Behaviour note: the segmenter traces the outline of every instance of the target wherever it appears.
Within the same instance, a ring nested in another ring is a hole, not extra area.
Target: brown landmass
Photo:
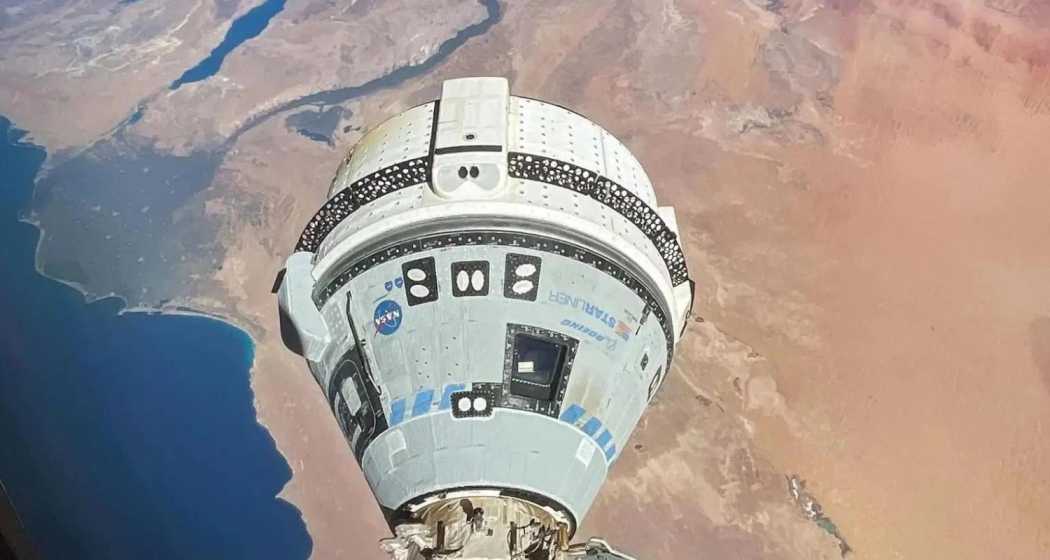
[[[565,2],[539,0],[506,4],[501,21],[425,74],[340,104],[347,110],[328,144],[308,140],[274,117],[244,130],[251,118],[307,92],[361,83],[422,57],[451,32],[483,17],[477,4],[448,2],[460,16],[406,31],[412,16],[392,3],[359,3],[354,12],[386,24],[382,30],[329,41],[331,12],[296,9],[296,26],[278,25],[230,56],[220,75],[154,104],[133,132],[170,151],[233,140],[210,184],[195,200],[223,239],[222,267],[199,267],[210,280],[171,295],[170,301],[227,317],[250,331],[258,344],[253,381],[258,412],[295,474],[282,496],[301,508],[319,558],[382,558],[374,543],[386,530],[320,393],[298,358],[282,349],[275,330],[272,275],[319,204],[341,156],[367,126],[437,94],[442,79],[470,75],[507,75],[515,92],[568,105],[608,127],[630,147],[649,172],[662,200],[675,205],[697,292],[695,312],[671,376],[625,449],[579,535],[601,534],[640,558],[837,558],[847,545],[858,558],[1050,558],[1050,262],[1050,4],[1020,0],[955,1]],[[138,93],[112,100],[97,122],[66,132],[54,114],[18,123],[54,146],[79,147],[124,117],[139,101]],[[112,87],[113,76],[99,74],[96,82],[55,81],[57,103],[83,109],[73,89]],[[788,478],[798,473],[827,516],[808,518],[789,493]],[[20,58],[14,75],[5,56],[0,88],[27,88],[38,65]],[[345,54],[389,57],[368,68],[346,63]],[[0,91],[0,112],[17,116],[21,102]]]
[[[132,114],[141,101],[166,88],[178,76],[208,54],[212,47],[222,40],[229,20],[252,7],[235,0],[171,2],[146,2],[116,6],[112,0],[87,0],[83,1],[50,0],[37,2],[20,2],[4,9],[0,25],[0,98],[5,115],[29,131],[53,153],[83,147],[101,138]]]

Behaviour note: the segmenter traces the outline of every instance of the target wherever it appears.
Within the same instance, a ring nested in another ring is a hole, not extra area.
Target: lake
[[[284,9],[286,0],[266,0],[233,21],[222,42],[207,57],[185,72],[171,84],[170,89],[174,90],[184,84],[201,81],[217,73],[227,55],[244,42],[259,35],[268,25],[271,19]]]

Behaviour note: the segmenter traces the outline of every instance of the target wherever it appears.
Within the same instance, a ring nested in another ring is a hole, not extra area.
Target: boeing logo
[[[607,351],[612,351],[616,349],[617,341],[598,332],[584,324],[570,319],[564,319],[560,322],[562,326],[578,331],[590,337],[596,342],[604,345]]]
[[[561,291],[553,290],[549,293],[548,301],[581,310],[585,313],[593,317],[606,326],[612,329],[616,335],[624,341],[629,341],[631,330],[630,326],[625,323],[587,299]]]

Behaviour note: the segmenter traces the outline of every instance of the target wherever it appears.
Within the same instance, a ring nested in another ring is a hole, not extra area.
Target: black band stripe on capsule
[[[422,252],[446,247],[467,246],[499,246],[531,250],[562,256],[591,266],[618,281],[637,295],[645,304],[647,312],[652,314],[658,321],[666,339],[668,365],[673,354],[674,336],[666,311],[646,285],[635,276],[619,265],[583,247],[550,238],[537,235],[513,232],[484,231],[446,233],[413,239],[386,248],[342,266],[338,273],[327,282],[317,287],[313,295],[314,302],[319,309],[339,290],[353,278],[366,272],[374,267],[390,261]]]
[[[676,235],[664,221],[656,210],[628,189],[608,178],[576,165],[549,157],[511,151],[508,155],[508,173],[512,178],[532,180],[568,189],[596,200],[620,214],[638,228],[653,243],[669,271],[672,283],[676,286],[689,280],[685,257]]]
[[[673,285],[677,286],[689,280],[685,258],[676,234],[669,228],[657,211],[632,192],[609,178],[570,163],[544,156],[511,151],[508,155],[508,175],[513,178],[533,180],[569,189],[598,201],[617,212],[641,230],[654,245],[669,271]],[[296,251],[316,252],[327,235],[359,208],[387,194],[412,186],[425,183],[430,184],[434,155],[462,152],[497,152],[503,150],[503,146],[487,145],[435,148],[440,108],[440,100],[433,105],[431,140],[428,155],[388,166],[358,180],[329,199],[313,217],[302,233],[296,247]]]
[[[340,191],[328,200],[312,218],[302,233],[296,247],[296,251],[316,252],[327,235],[355,211],[365,205],[393,192],[427,182],[430,174],[430,156],[425,156],[395,164],[379,170],[353,182],[350,186]]]

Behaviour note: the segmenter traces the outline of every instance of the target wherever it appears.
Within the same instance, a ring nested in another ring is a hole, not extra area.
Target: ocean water
[[[45,559],[202,558],[305,558],[313,547],[297,509],[275,497],[292,474],[266,431],[256,421],[249,381],[254,345],[245,333],[221,321],[201,317],[119,312],[123,302],[113,297],[87,304],[76,290],[37,274],[34,263],[38,229],[17,219],[28,210],[34,180],[46,155],[43,149],[22,141],[22,134],[0,116],[0,265],[4,270],[0,293],[0,477],[34,544]]]
[[[261,4],[249,10],[245,14],[233,21],[222,42],[207,57],[185,72],[171,84],[170,88],[174,90],[184,84],[201,81],[217,73],[227,55],[244,42],[259,35],[268,25],[271,19],[284,9],[286,0],[264,0]]]

